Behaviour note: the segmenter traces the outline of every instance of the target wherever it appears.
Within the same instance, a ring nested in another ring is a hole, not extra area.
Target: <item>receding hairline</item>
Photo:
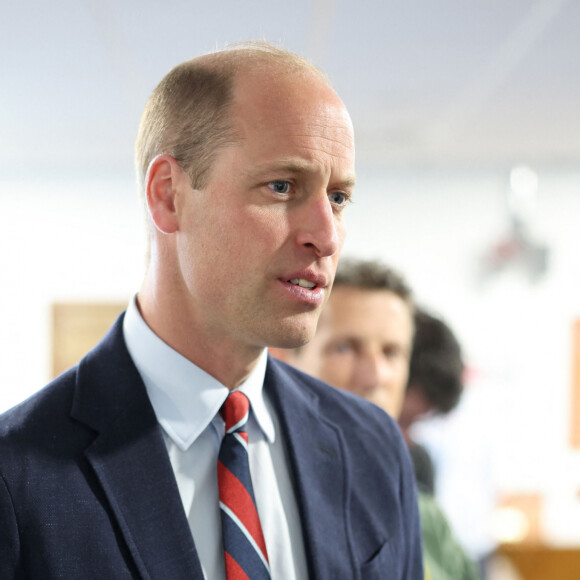
[[[255,70],[260,68],[272,72],[279,68],[281,73],[286,72],[310,72],[331,87],[330,79],[323,71],[306,58],[270,42],[252,40],[228,43],[224,48],[194,57],[178,66],[196,63],[209,69],[214,69],[226,71],[235,79],[249,69]]]
[[[304,57],[268,42],[262,41],[243,41],[229,44],[222,49],[203,54],[177,64],[167,73],[154,89],[144,109],[139,127],[135,149],[135,159],[139,189],[143,191],[148,167],[153,159],[162,152],[176,156],[168,145],[172,143],[180,144],[178,124],[169,120],[170,117],[156,117],[155,111],[161,111],[160,102],[171,98],[166,88],[177,78],[187,78],[188,71],[197,70],[199,75],[203,70],[214,79],[221,79],[225,101],[213,111],[217,113],[222,112],[221,143],[215,141],[209,144],[212,151],[220,148],[224,143],[237,140],[232,121],[232,109],[235,105],[236,99],[235,94],[239,84],[247,72],[262,72],[271,76],[294,74],[301,75],[310,74],[334,91],[327,76],[311,62]],[[165,128],[156,134],[158,140],[150,141],[148,134],[151,130],[151,119],[156,119],[157,124],[162,123],[166,124]],[[170,114],[173,108],[169,105],[164,110]],[[198,167],[204,167],[203,160]],[[213,124],[214,129],[219,125]]]

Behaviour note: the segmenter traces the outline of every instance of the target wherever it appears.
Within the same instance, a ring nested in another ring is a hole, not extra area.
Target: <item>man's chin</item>
[[[276,348],[287,349],[291,349],[303,347],[305,345],[312,339],[312,334],[307,336],[291,336],[280,337],[277,341],[272,341],[268,346]]]
[[[307,344],[314,336],[316,329],[316,325],[311,325],[309,326],[305,326],[289,328],[280,327],[280,332],[276,333],[276,336],[273,336],[268,346],[287,349],[299,348]]]

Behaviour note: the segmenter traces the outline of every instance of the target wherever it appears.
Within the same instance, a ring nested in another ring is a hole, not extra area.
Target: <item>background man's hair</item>
[[[423,309],[417,308],[415,312],[415,334],[409,374],[408,388],[419,389],[439,413],[446,413],[452,410],[458,403],[463,389],[463,377],[464,365],[460,344],[452,331],[444,321],[430,314]]]
[[[391,292],[400,298],[414,311],[414,301],[412,291],[400,273],[376,260],[368,261],[349,258],[340,261],[338,266],[333,288],[345,286],[361,289],[372,290],[383,290]]]

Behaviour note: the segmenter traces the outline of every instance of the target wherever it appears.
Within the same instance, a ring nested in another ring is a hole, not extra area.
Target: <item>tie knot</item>
[[[235,390],[231,392],[222,406],[220,412],[225,422],[225,427],[227,433],[236,431],[243,428],[247,422],[249,414],[249,401],[246,395],[240,391]]]

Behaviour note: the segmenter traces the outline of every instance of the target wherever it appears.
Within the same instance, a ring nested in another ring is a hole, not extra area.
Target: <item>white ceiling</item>
[[[468,168],[504,168],[516,163],[580,169],[580,0],[488,0],[477,2],[451,0],[217,0],[213,2],[190,0],[56,0],[1,0],[0,39],[0,174],[16,176],[73,173],[89,170],[104,174],[132,171],[132,147],[141,110],[152,88],[174,64],[234,40],[266,38],[308,57],[326,71],[349,108],[355,124],[359,163],[409,170],[431,167]]]

